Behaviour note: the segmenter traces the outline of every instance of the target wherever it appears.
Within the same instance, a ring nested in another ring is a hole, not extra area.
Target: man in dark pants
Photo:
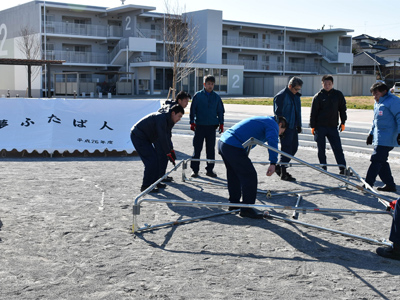
[[[216,129],[219,128],[219,133],[223,133],[224,119],[224,107],[221,99],[219,95],[213,91],[215,82],[214,76],[209,75],[204,77],[204,89],[196,93],[191,104],[190,113],[190,124],[191,128],[194,132],[193,144],[194,150],[192,158],[199,159],[200,157],[204,141],[205,139],[206,149],[206,159],[215,160]],[[190,166],[193,172],[192,172],[191,177],[198,177],[200,162],[198,161],[191,161]],[[206,170],[206,176],[215,177],[218,175],[213,171],[215,163],[207,163]]]
[[[346,163],[345,159],[339,134],[339,131],[344,131],[347,118],[346,109],[347,111],[346,101],[343,95],[340,91],[333,88],[333,75],[324,75],[322,78],[322,89],[313,97],[310,116],[310,125],[312,133],[317,144],[318,152],[318,156],[320,164],[327,164],[326,151],[326,138],[327,138],[332,148],[337,164],[344,166],[339,167],[340,174],[346,175]],[[339,115],[341,122],[338,129],[338,126]],[[327,166],[322,166],[323,169],[327,170]]]
[[[393,246],[391,247],[379,247],[376,249],[376,253],[382,257],[400,260],[400,203],[399,198],[397,201],[393,201],[391,204],[392,209],[394,209],[394,211],[389,240],[393,242]]]
[[[180,91],[177,95],[175,100],[174,101],[170,100],[166,100],[164,104],[162,106],[158,111],[158,112],[163,113],[167,113],[170,111],[171,107],[177,104],[178,104],[184,108],[186,108],[190,99],[191,99],[191,95],[184,91]],[[159,178],[163,176],[166,172],[166,170],[168,163],[168,159],[164,152],[160,141],[158,139],[154,144],[155,148],[157,152],[159,164]],[[170,182],[174,179],[173,178],[169,176],[162,181],[165,182]],[[171,147],[169,148],[173,149],[173,146],[171,141]]]
[[[172,163],[174,162],[176,157],[173,149],[171,149],[171,130],[174,124],[178,122],[182,117],[184,113],[184,109],[179,105],[175,105],[171,109],[169,113],[163,113],[155,112],[144,117],[133,126],[131,130],[131,140],[144,165],[144,174],[141,188],[141,192],[145,190],[159,178],[159,164],[157,154],[153,144],[157,141],[159,141],[164,153]],[[162,188],[166,185],[159,183],[157,187],[151,191],[158,192],[158,188]]]
[[[281,151],[294,156],[298,149],[298,134],[302,132],[301,107],[301,103],[300,99],[301,95],[299,92],[302,88],[303,82],[299,77],[292,77],[289,82],[287,87],[282,90],[275,96],[273,101],[274,107],[274,112],[275,116],[282,116],[286,119],[288,124],[284,135],[280,137]],[[284,165],[277,165],[276,170],[277,175],[281,177],[282,180],[289,181],[294,181],[297,180],[290,175],[287,171],[287,167]],[[291,159],[281,154],[280,158],[280,162],[285,163],[289,163]]]
[[[278,136],[284,133],[286,126],[286,120],[282,117],[277,118],[273,117],[255,116],[241,121],[226,131],[221,137],[218,143],[218,147],[219,153],[222,157],[227,170],[227,178],[230,203],[253,204],[255,203],[257,191],[257,173],[248,155],[248,151],[242,146],[244,142],[253,137],[263,142],[267,142],[270,147],[278,148]],[[246,217],[258,219],[263,218],[263,214],[252,208],[241,208],[240,213],[241,217]],[[270,176],[274,173],[278,155],[276,151],[268,150],[269,154],[270,165],[265,175]],[[233,205],[229,210],[237,209]],[[242,196],[242,202],[239,201]]]
[[[366,142],[367,145],[372,144],[374,145],[374,151],[370,159],[371,163],[367,172],[365,180],[372,188],[378,174],[385,186],[376,188],[380,191],[396,192],[396,185],[393,178],[388,161],[389,152],[400,144],[400,102],[398,97],[389,92],[387,85],[381,82],[379,82],[372,85],[370,90],[375,99],[374,110],[374,117],[373,124]]]

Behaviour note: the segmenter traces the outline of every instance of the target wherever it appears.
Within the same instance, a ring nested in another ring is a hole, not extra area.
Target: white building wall
[[[204,53],[198,61],[199,63],[221,64],[222,58],[222,11],[210,10],[204,10],[188,13],[189,18],[191,18],[194,24],[198,25],[198,38],[197,51],[204,51]]]
[[[323,35],[323,45],[330,50],[335,53],[339,52],[338,51],[338,49],[339,37],[337,33],[336,34],[332,33],[328,33],[328,34]]]

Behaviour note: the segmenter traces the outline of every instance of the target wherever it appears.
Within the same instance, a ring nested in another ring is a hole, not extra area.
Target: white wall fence
[[[262,78],[256,78],[244,75],[244,95],[272,97],[286,86],[293,75],[285,76],[273,76]],[[334,81],[334,88],[340,90],[346,96],[370,96],[371,94],[369,90],[372,84],[376,82],[376,79],[374,75],[333,75]],[[299,77],[304,81],[301,92],[303,96],[314,96],[321,88],[321,80],[323,75],[300,75]]]

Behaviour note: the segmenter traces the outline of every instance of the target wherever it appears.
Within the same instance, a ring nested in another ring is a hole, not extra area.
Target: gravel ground
[[[0,189],[0,299],[291,299],[398,299],[400,262],[381,258],[375,254],[375,245],[357,239],[276,220],[253,220],[230,214],[178,226],[168,227],[132,234],[132,205],[141,184],[143,166],[138,156],[125,157],[37,158],[0,158]],[[391,221],[391,216],[372,214],[343,214],[301,213],[298,220],[375,239],[388,238]],[[288,170],[299,180],[295,183],[282,182],[276,175],[265,177],[266,165],[257,165],[260,189],[275,192],[295,191],[313,188],[337,187],[340,182],[307,167],[294,167]],[[377,210],[384,208],[376,199],[353,188],[303,194],[302,206]],[[204,183],[182,182],[180,170],[172,173],[175,180],[161,194],[151,194],[145,198],[197,201],[227,202],[228,191],[224,188]],[[168,204],[143,202],[138,218],[139,224],[156,224],[223,211],[219,208],[173,206]],[[369,164],[369,155],[346,153],[347,163],[364,177]],[[191,136],[172,136],[179,159],[187,159],[192,151]],[[296,196],[274,196],[270,198],[259,192],[256,204],[295,205]],[[311,163],[317,163],[316,149],[300,147],[297,157]],[[219,177],[215,179],[205,178],[203,166],[200,174],[202,179],[224,183],[226,178],[223,164],[217,164],[215,169]],[[257,146],[250,154],[253,161],[267,161],[267,150]],[[399,183],[400,163],[392,159],[391,164],[395,178]],[[291,217],[293,211],[274,209],[273,214]],[[328,152],[328,162],[334,163],[333,154]],[[330,166],[329,171],[338,174],[338,168]],[[396,198],[397,194],[387,193],[384,195]]]

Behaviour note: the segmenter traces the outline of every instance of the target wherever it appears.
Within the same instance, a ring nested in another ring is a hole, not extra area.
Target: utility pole
[[[395,80],[396,65],[396,61],[394,61],[393,72],[393,85],[394,85],[396,81]]]

